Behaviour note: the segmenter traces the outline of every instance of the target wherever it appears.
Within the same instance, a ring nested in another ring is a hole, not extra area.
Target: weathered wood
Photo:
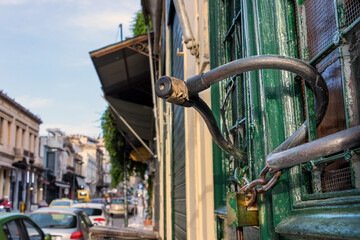
[[[111,227],[97,226],[93,226],[95,227],[91,227],[89,231],[93,235],[95,240],[99,240],[105,238],[105,237],[109,237],[117,239],[159,239],[159,235],[158,232],[151,231],[147,230],[137,229],[126,227]]]

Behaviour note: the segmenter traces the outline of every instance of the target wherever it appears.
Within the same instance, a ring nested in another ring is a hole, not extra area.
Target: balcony
[[[58,138],[47,138],[45,141],[45,145],[49,147],[50,148],[63,149],[63,140]]]

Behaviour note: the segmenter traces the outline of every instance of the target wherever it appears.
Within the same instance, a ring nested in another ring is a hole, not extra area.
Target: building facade
[[[99,142],[97,147],[100,149],[103,154],[101,163],[102,165],[102,170],[97,177],[102,178],[103,183],[102,184],[102,189],[100,189],[101,195],[103,195],[111,191],[112,190],[111,185],[111,179],[110,168],[111,170],[110,156],[108,152],[105,147],[104,137],[97,140]]]
[[[82,172],[82,156],[79,154],[81,150],[80,148],[72,143],[67,135],[59,129],[47,129],[49,135],[40,137],[40,152],[42,155],[45,172],[44,175],[44,194],[45,198],[48,203],[57,198],[64,198],[77,199],[76,190],[85,188],[84,179]]]
[[[43,197],[42,189],[43,179],[42,177],[43,167],[42,159],[39,155],[39,127],[42,122],[39,118],[12,99],[4,93],[0,91],[0,197],[8,196],[12,204],[15,211],[19,210],[21,201],[27,203],[26,209],[30,209],[32,204],[36,205]]]
[[[99,173],[98,167],[102,165],[101,164],[103,158],[103,154],[101,150],[97,147],[98,141],[89,137],[80,135],[70,135],[70,139],[72,143],[82,150],[78,153],[82,158],[83,163],[82,168],[82,176],[84,176],[86,185],[84,189],[89,191],[91,197],[98,197],[100,194],[97,187],[98,186],[103,184],[102,178],[98,178],[98,174],[103,175],[102,166]]]

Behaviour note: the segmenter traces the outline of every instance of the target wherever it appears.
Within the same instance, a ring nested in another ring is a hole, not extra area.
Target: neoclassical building
[[[42,190],[43,180],[42,176],[43,168],[42,160],[39,156],[39,127],[42,122],[40,118],[32,113],[13,99],[6,95],[4,92],[0,91],[0,197],[8,196],[13,205],[13,210],[19,210],[20,206],[20,202],[26,202],[26,208],[30,210],[32,204],[36,205],[43,196]]]

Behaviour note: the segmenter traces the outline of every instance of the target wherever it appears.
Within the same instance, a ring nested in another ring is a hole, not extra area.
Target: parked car
[[[65,208],[69,208],[71,207],[73,203],[77,203],[75,201],[70,199],[64,198],[60,199],[56,199],[54,200],[50,203],[49,207],[56,207]]]
[[[95,199],[91,199],[90,202],[91,203],[98,203],[105,204],[105,199],[103,198],[93,198]]]
[[[15,213],[2,213],[0,216],[0,240],[13,240],[17,239],[26,240],[51,240],[50,234],[45,234],[37,224],[32,221],[29,217],[23,214]]]
[[[134,215],[136,212],[137,207],[136,206],[136,201],[130,197],[126,198],[128,199],[127,202],[128,206],[127,210],[128,208],[128,213],[132,215]],[[124,202],[124,198],[120,198],[123,200]],[[124,203],[125,205],[125,202]]]
[[[110,205],[109,213],[111,217],[119,216],[120,215],[124,215],[125,211],[125,207],[124,200],[120,198],[113,198]]]
[[[72,208],[75,208],[83,210],[88,216],[92,223],[92,224],[96,225],[107,226],[109,223],[109,217],[105,209],[105,208],[104,204],[98,203],[78,203],[72,205]]]
[[[41,208],[37,210],[30,214],[30,218],[46,233],[51,233],[51,239],[62,240],[71,240],[69,239],[86,240],[91,239],[91,236],[89,236],[89,228],[94,225],[91,222],[91,221],[84,211],[80,209],[72,208],[48,208]]]

